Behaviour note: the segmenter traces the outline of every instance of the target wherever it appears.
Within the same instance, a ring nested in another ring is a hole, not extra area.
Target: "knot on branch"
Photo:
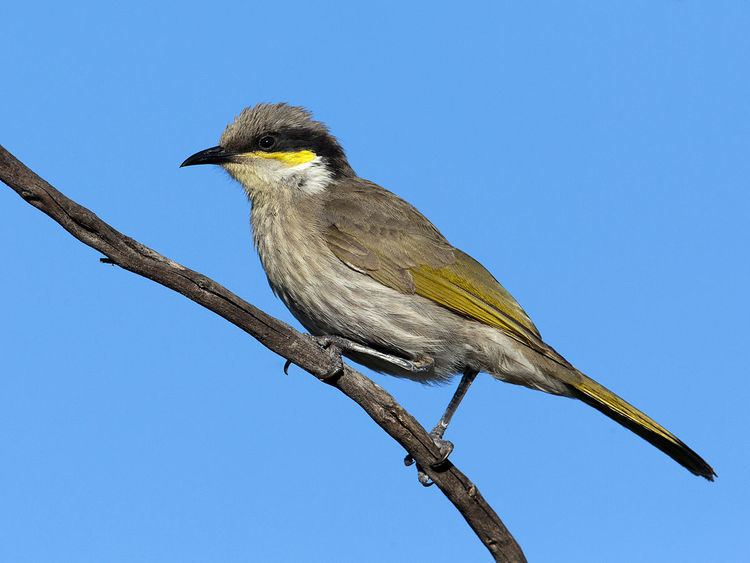
[[[21,190],[19,193],[24,200],[33,205],[37,202],[39,202],[41,198],[36,193],[26,190]]]

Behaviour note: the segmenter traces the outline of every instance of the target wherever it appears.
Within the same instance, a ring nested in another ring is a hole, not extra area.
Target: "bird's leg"
[[[339,362],[341,353],[351,352],[368,356],[377,359],[414,374],[428,373],[432,368],[435,361],[431,358],[423,358],[412,360],[389,354],[384,353],[377,350],[339,336],[325,335],[323,336],[313,337],[316,342],[323,347],[339,357]]]
[[[453,416],[474,380],[478,374],[478,370],[471,368],[466,368],[459,384],[443,415],[436,425],[430,433],[434,440],[441,440],[445,432],[448,427]]]
[[[443,439],[443,435],[448,427],[453,416],[469,388],[478,374],[478,370],[466,367],[461,380],[443,415],[430,433],[430,435],[441,453],[441,458],[431,466],[435,469],[446,461],[453,450],[454,446],[451,442]],[[418,475],[420,483],[426,486],[433,484],[418,465]],[[413,464],[414,461],[411,455],[407,455],[403,461],[407,466]]]

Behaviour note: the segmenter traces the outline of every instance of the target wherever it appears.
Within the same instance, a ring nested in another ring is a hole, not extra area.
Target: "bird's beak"
[[[198,152],[187,158],[179,167],[208,164],[221,164],[229,162],[232,162],[237,155],[235,153],[226,150],[220,146],[216,146]]]

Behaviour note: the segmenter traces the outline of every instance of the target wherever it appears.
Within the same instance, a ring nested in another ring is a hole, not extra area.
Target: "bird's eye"
[[[276,139],[270,135],[265,135],[260,138],[258,143],[260,148],[263,150],[268,150],[274,147],[276,143]]]

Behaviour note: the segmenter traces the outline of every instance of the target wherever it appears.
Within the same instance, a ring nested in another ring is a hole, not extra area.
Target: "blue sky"
[[[356,6],[352,3],[279,3],[81,4],[2,3],[0,53],[3,72],[0,142],[48,180],[122,231],[218,281],[275,316],[295,322],[269,289],[251,245],[247,201],[219,169],[178,169],[186,155],[215,144],[226,123],[244,107],[262,101],[285,101],[310,107],[340,137],[357,172],[412,201],[457,245],[484,263],[520,301],[550,343],[585,371],[663,423],[713,464],[720,477],[713,485],[694,477],[655,449],[585,405],[479,377],[446,436],[457,444],[452,458],[476,483],[534,561],[740,561],[747,557],[749,453],[747,360],[750,89],[750,5],[746,2],[506,2]],[[403,451],[347,399],[296,368],[285,377],[280,359],[222,319],[150,281],[98,262],[99,257],[7,189],[0,189],[0,285],[4,321],[0,330],[0,561],[462,561],[487,559],[481,544],[438,490],[419,487],[413,470],[402,466]],[[426,425],[433,425],[453,391],[372,375]]]

